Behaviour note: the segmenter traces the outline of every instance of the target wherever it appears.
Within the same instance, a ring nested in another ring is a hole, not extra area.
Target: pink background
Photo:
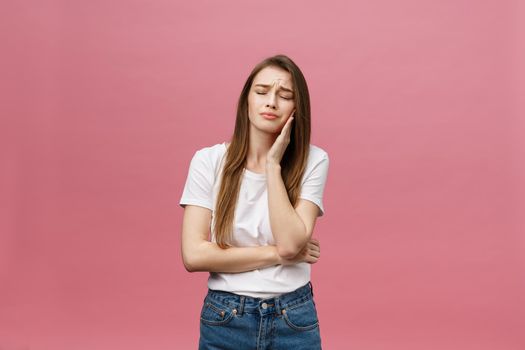
[[[5,350],[195,349],[198,341],[199,313],[206,290],[207,273],[187,273],[182,265],[180,245],[182,209],[178,205],[192,154],[198,149],[227,140],[233,130],[236,100],[251,68],[263,58],[280,52],[288,55],[301,67],[309,84],[312,102],[312,142],[330,152],[331,166],[325,194],[326,215],[319,220],[314,235],[321,241],[321,259],[313,268],[312,276],[324,349],[514,350],[525,349],[525,193],[524,180],[525,13],[520,1],[485,0],[409,1],[260,1],[111,1],[12,1],[1,4],[0,155],[0,349]]]

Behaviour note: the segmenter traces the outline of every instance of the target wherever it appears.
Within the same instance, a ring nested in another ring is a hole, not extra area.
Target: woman
[[[311,238],[317,217],[324,214],[322,198],[328,171],[329,157],[323,149],[310,144],[310,103],[307,85],[302,73],[293,61],[284,55],[277,55],[259,62],[249,76],[239,97],[234,134],[229,143],[224,142],[198,150],[192,158],[180,205],[185,208],[182,229],[182,256],[187,271],[209,271],[208,288],[201,311],[199,349],[321,349],[319,325],[310,278],[311,264],[316,263],[320,255],[319,241]],[[207,239],[211,227],[211,242]]]

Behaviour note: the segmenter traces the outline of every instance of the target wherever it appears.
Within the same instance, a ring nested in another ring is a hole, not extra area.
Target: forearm
[[[289,200],[285,185],[281,175],[281,169],[280,165],[276,164],[267,163],[266,168],[270,225],[279,252],[281,256],[291,257],[297,254],[307,243],[308,239],[306,227]]]
[[[214,242],[205,241],[200,244],[198,248],[194,253],[195,258],[192,264],[191,272],[204,271],[214,272],[233,273],[244,272],[275,265],[280,264],[281,258],[278,253],[276,246],[272,245],[252,247],[231,247],[226,249],[222,249]]]

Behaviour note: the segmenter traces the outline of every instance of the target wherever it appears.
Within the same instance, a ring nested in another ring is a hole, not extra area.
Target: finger
[[[320,252],[314,251],[313,251],[309,253],[311,254],[310,255],[315,257],[318,258],[320,257]]]
[[[288,129],[291,130],[291,128],[292,124],[295,119],[293,116],[291,117],[290,117],[288,122],[289,126],[288,124]]]
[[[309,242],[308,248],[311,249],[318,251],[320,250],[320,247],[317,245],[310,243]]]
[[[320,248],[319,244],[315,242],[309,242],[309,244],[308,242],[309,246],[314,247],[318,249]]]
[[[308,259],[308,262],[311,263],[315,263],[319,260],[318,259],[317,257],[313,257],[311,255]]]
[[[284,130],[285,134],[288,134],[289,133],[291,129],[291,125],[294,119],[295,118],[291,117],[286,121],[285,127],[284,125],[283,132]]]

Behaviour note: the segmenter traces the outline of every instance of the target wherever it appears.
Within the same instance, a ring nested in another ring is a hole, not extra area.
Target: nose
[[[275,109],[276,107],[276,97],[274,93],[268,93],[268,97],[267,101],[266,106],[267,107]]]

